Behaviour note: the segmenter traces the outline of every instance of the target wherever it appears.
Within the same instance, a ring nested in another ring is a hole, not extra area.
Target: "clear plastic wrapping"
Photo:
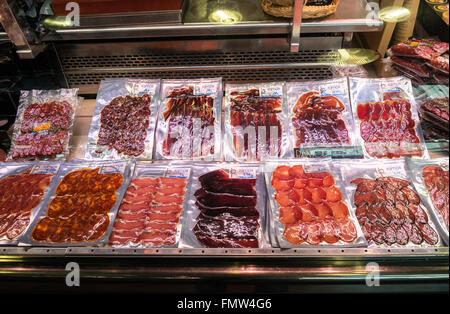
[[[47,160],[49,159],[60,160],[65,160],[69,153],[69,146],[72,135],[74,119],[79,100],[77,94],[79,89],[62,89],[58,90],[39,90],[21,91],[21,94],[12,138],[11,147],[7,161]]]
[[[36,215],[40,204],[45,200],[50,189],[50,185],[60,166],[59,162],[32,162],[19,163],[0,163],[0,244],[16,245],[18,244]]]
[[[354,161],[338,161],[333,165],[340,170],[342,180],[345,185],[346,194],[351,198],[351,204],[356,216],[370,247],[395,247],[399,248],[430,247],[442,246],[442,241],[437,231],[435,222],[426,207],[424,207],[407,173],[404,158],[395,160],[375,161],[366,160]]]
[[[221,139],[221,119],[223,95],[222,78],[211,78],[209,79],[174,80],[163,80],[161,88],[161,98],[156,136],[156,159],[189,160],[221,160]]]
[[[409,157],[429,158],[428,152],[423,136],[415,100],[413,94],[411,81],[403,76],[383,79],[372,79],[350,78],[350,88],[355,126],[362,145],[365,157],[371,159]]]
[[[160,80],[131,79],[127,78],[105,79],[100,83],[96,104],[89,133],[85,156],[89,160],[112,160],[128,158],[136,158],[146,160],[152,159],[156,122],[158,111]]]
[[[287,121],[288,108],[286,100],[286,84],[283,82],[273,82],[271,83],[226,85],[226,99],[224,123],[225,140],[224,143],[224,156],[226,161],[234,161],[249,162],[260,161],[270,158],[290,157],[288,134],[289,134],[289,125]]]
[[[412,158],[407,158],[406,163],[409,174],[420,197],[423,203],[427,205],[433,215],[443,239],[448,244],[449,242],[449,158],[443,158],[427,160],[419,160]]]
[[[172,248],[178,246],[183,222],[182,214],[187,206],[187,199],[186,195],[191,173],[191,165],[184,163],[176,164],[170,163],[156,164],[137,162],[133,177],[120,206],[108,244],[114,247],[128,248],[167,247]]]
[[[291,129],[290,137],[291,141],[290,146],[294,149],[301,149],[305,155],[324,156],[338,156],[343,157],[348,154],[355,155],[354,148],[361,145],[354,126],[352,109],[350,101],[347,78],[340,78],[331,80],[302,82],[293,82],[287,84],[287,89],[289,109],[289,121]]]
[[[187,248],[200,248],[204,247],[215,248],[263,248],[268,247],[268,242],[264,235],[264,229],[266,225],[265,207],[266,203],[264,181],[263,175],[259,165],[251,164],[211,163],[207,164],[198,163],[193,166],[193,172],[189,195],[188,208],[185,212],[180,247]]]
[[[121,201],[130,182],[131,176],[135,165],[133,161],[73,161],[61,165],[59,170],[50,187],[49,196],[39,207],[37,214],[21,242],[27,245],[40,246],[97,246],[106,243],[111,232],[116,214]]]
[[[283,160],[266,163],[264,171],[271,211],[271,217],[274,221],[272,230],[281,248],[316,247],[363,247],[367,244],[361,229],[353,212],[342,182],[331,164],[331,159],[300,160],[295,161]]]

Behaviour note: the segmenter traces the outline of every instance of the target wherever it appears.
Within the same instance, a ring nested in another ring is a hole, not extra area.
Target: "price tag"
[[[256,179],[256,171],[257,169],[253,167],[240,167],[238,168],[230,168],[229,172],[230,178],[237,179]]]
[[[30,172],[32,174],[56,174],[58,170],[59,170],[60,164],[50,164],[46,165],[34,165]]]

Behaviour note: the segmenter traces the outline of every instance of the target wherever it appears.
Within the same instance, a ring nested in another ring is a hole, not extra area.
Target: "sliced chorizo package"
[[[133,177],[119,208],[109,240],[109,245],[115,247],[129,248],[166,247],[178,247],[183,222],[182,213],[187,204],[186,192],[190,178],[191,169],[189,164],[152,164],[137,162]]]
[[[265,195],[264,180],[260,166],[253,164],[211,163],[196,163],[193,167],[193,172],[189,195],[188,209],[185,213],[180,247],[189,248],[264,248],[269,246],[267,240],[264,236],[264,229],[266,225],[265,207],[266,203]]]
[[[69,146],[71,138],[75,114],[79,102],[78,93],[78,89],[61,89],[59,90],[37,90],[21,91],[21,94],[11,143],[11,147],[7,161],[54,160],[65,160],[69,153]]]
[[[442,237],[447,244],[449,240],[449,158],[443,158],[427,160],[419,160],[412,158],[407,158],[406,161],[407,169],[417,191],[423,203],[427,205],[434,217],[434,221],[436,221]]]
[[[222,78],[211,78],[209,79],[175,80],[162,80],[159,115],[156,136],[156,159],[183,160],[221,160],[221,119],[223,95]]]
[[[288,135],[289,133],[287,121],[288,108],[286,100],[286,84],[283,82],[274,82],[270,83],[226,85],[226,97],[224,130],[225,134],[224,149],[224,156],[226,161],[234,161],[249,162],[260,161],[270,158],[278,158],[287,157],[290,153]]]
[[[287,83],[289,110],[289,120],[291,127],[291,144],[292,149],[301,149],[301,155],[305,157],[314,156],[337,156],[342,157],[349,156],[362,155],[356,150],[360,146],[359,139],[354,128],[352,109],[349,96],[348,82],[346,77],[337,79],[320,81],[300,82]]]
[[[349,78],[352,105],[356,130],[361,142],[365,157],[371,159],[392,159],[406,156],[427,159],[429,157],[423,136],[417,108],[412,89],[411,80],[402,77],[379,79]]]
[[[335,167],[340,170],[342,180],[346,186],[346,193],[351,199],[351,203],[359,223],[370,246],[383,247],[398,247],[402,248],[442,246],[442,241],[437,231],[435,223],[430,217],[428,210],[421,201],[407,173],[404,159],[386,160],[382,162],[366,160],[356,161],[335,161]]]
[[[106,79],[101,82],[97,97],[96,104],[90,129],[85,156],[86,160],[112,160],[128,158],[134,158],[146,160],[152,160],[156,122],[158,111],[160,80],[153,80],[122,78]]]
[[[344,190],[344,186],[331,164],[331,159],[304,160],[300,159],[295,161],[284,160],[266,163],[264,168],[266,184],[272,212],[271,217],[274,221],[274,231],[281,248],[321,247],[325,246],[334,247],[363,247],[367,245],[364,236],[356,218]]]
[[[107,161],[103,162],[87,161],[74,161],[63,164],[52,183],[48,198],[41,204],[37,214],[23,239],[24,244],[35,246],[98,246],[106,243],[111,232],[116,214],[121,201],[129,184],[134,167],[134,161]]]
[[[60,166],[60,162],[45,162],[25,163],[20,162],[16,163],[0,163],[0,245],[14,245],[18,244],[36,215],[40,204],[44,201],[48,194],[50,185]]]

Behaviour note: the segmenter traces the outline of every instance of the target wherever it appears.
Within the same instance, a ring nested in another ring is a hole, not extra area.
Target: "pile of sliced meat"
[[[231,105],[230,114],[233,137],[233,143],[236,154],[239,159],[244,157],[248,160],[256,159],[259,160],[267,155],[272,156],[281,156],[282,126],[277,114],[282,112],[282,97],[269,97],[265,98],[261,97],[258,89],[251,90],[242,92],[231,92]],[[271,139],[276,136],[275,146],[273,145]],[[264,130],[265,134],[259,134]],[[277,132],[272,132],[273,128]]]
[[[425,242],[431,245],[437,244],[439,240],[438,234],[429,224],[429,219],[427,214],[420,204],[419,196],[410,187],[410,182],[401,179],[390,177],[380,177],[375,180],[359,178],[350,182],[358,186],[354,195],[354,204],[357,208],[356,215],[367,240],[371,243],[375,243],[379,245],[385,244],[390,246],[394,244],[405,246],[411,243],[419,245]]]
[[[29,105],[24,113],[20,131],[15,140],[13,150],[11,155],[13,159],[41,157],[54,157],[59,154],[63,154],[65,147],[68,143],[68,138],[69,134],[68,130],[71,125],[71,121],[74,112],[72,107],[69,103],[65,102],[36,103]]]
[[[186,189],[187,179],[175,178],[157,177],[159,178],[139,178],[133,179],[120,206],[109,241],[110,245],[126,245],[161,246],[171,246],[176,244],[177,227],[182,210]]]
[[[431,166],[426,166],[422,171],[422,176],[426,187],[428,191],[434,207],[442,217],[446,226],[447,230],[449,229],[449,171],[444,171],[441,167]]]
[[[196,237],[201,244],[206,247],[217,248],[259,248],[259,213],[256,207],[257,201],[257,196],[255,188],[256,183],[256,179],[233,179],[223,170],[220,169],[203,175],[199,179],[202,187],[195,192],[196,205],[200,211],[196,224],[193,230]]]
[[[350,137],[345,123],[342,117],[342,113],[346,108],[340,100],[333,96],[329,96],[321,97],[319,92],[312,91],[301,95],[294,108],[294,112],[295,116],[292,120],[296,135],[296,147],[300,147],[304,144],[325,145],[333,144],[338,146],[350,144]]]
[[[335,182],[333,176],[326,172],[306,173],[301,165],[297,165],[292,167],[286,166],[280,166],[273,172],[272,185],[276,191],[275,199],[280,206],[279,213],[279,221],[285,225],[283,237],[292,244],[301,244],[305,242],[311,245],[318,245],[324,242],[332,244],[342,241],[346,243],[353,243],[357,238],[357,229],[354,223],[349,217],[349,211],[343,200],[341,191],[335,186]]]
[[[416,124],[412,117],[411,105],[408,101],[404,100],[396,100],[372,103],[359,104],[357,108],[357,114],[360,121],[360,128],[361,136],[364,141],[364,145],[368,154],[372,157],[381,158],[399,158],[403,156],[423,156],[423,151],[418,137],[415,130]]]
[[[177,89],[172,90],[168,97],[169,99],[166,105],[167,109],[163,115],[164,119],[168,124],[168,129],[163,144],[163,155],[169,157],[191,157],[209,156],[214,155],[215,149],[215,144],[213,130],[215,120],[214,111],[214,98],[204,95],[194,95],[194,89],[192,86],[187,88]],[[198,143],[199,147],[194,147],[196,144],[195,139],[197,136],[201,138]],[[178,134],[178,137],[174,137],[173,134]],[[196,121],[198,121],[199,125],[195,125]]]
[[[151,96],[147,94],[140,97],[132,97],[128,95],[125,97],[118,97],[112,100],[101,112],[101,125],[98,137],[97,145],[102,146],[107,146],[111,149],[115,149],[119,154],[123,153],[124,155],[137,157],[144,153],[145,149],[145,141],[147,137],[147,131],[150,121],[150,110]]]
[[[46,174],[30,174],[29,171],[16,175],[10,175],[0,180],[0,240],[5,236],[10,240],[16,240],[24,231],[28,227],[32,210],[40,203],[45,191],[50,184],[52,175]]]
[[[55,196],[51,201],[47,209],[46,216],[39,220],[30,237],[35,241],[53,243],[70,243],[93,242],[101,238],[106,232],[110,223],[109,214],[116,202],[116,192],[122,185],[123,177],[121,173],[107,174],[101,174],[98,169],[87,169],[77,170],[67,174],[59,184],[55,192]]]

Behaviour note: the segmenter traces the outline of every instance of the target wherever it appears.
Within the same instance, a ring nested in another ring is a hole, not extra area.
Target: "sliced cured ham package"
[[[101,246],[107,242],[112,229],[114,220],[121,201],[129,184],[135,165],[134,161],[86,161],[79,160],[62,164],[52,183],[48,196],[40,206],[37,214],[23,238],[23,244],[37,246]]]
[[[18,110],[11,143],[11,148],[7,160],[12,161],[55,160],[65,160],[70,151],[70,141],[72,136],[75,113],[77,109],[79,101],[78,95],[78,89],[62,89],[58,90],[39,90],[21,91]]]
[[[226,161],[234,161],[247,162],[262,161],[269,158],[281,158],[290,156],[288,136],[289,132],[287,120],[288,110],[286,99],[286,84],[283,82],[273,82],[271,83],[226,85],[226,100],[224,120],[224,130],[225,134],[224,149],[224,156]]]
[[[160,80],[153,80],[122,78],[104,79],[100,85],[88,139],[85,156],[86,160],[114,160],[132,158],[144,160],[151,160],[153,155],[154,136],[158,111],[160,84]]]
[[[266,183],[270,204],[271,217],[274,221],[272,231],[275,235],[281,248],[341,247],[363,247],[367,245],[362,232],[343,187],[343,184],[331,164],[331,159],[317,159],[313,160],[300,159],[295,161],[284,160],[266,163],[264,171]]]
[[[434,219],[437,223],[438,228],[443,239],[448,245],[449,241],[449,158],[442,158],[427,160],[419,160],[412,158],[407,158],[406,163],[408,172],[417,191],[423,203],[427,205]]]
[[[242,164],[224,163],[206,164],[199,163],[194,164],[189,196],[188,208],[185,212],[180,247],[187,248],[260,248],[270,247],[265,236],[266,218],[265,208],[266,202],[265,196],[264,179],[259,165],[251,164]]]
[[[156,138],[156,159],[163,160],[197,160],[218,161],[222,159],[221,117],[222,113],[223,90],[221,78],[212,78],[208,79],[176,80],[166,80],[162,81]]]
[[[289,109],[289,118],[291,129],[291,141],[290,146],[292,150],[298,148],[304,151],[305,155],[325,156],[345,156],[349,153],[354,156],[353,148],[361,145],[354,126],[352,109],[349,97],[348,81],[346,77],[331,80],[302,82],[293,82],[287,84]],[[307,150],[314,150],[308,154]]]
[[[405,157],[429,158],[428,151],[423,136],[416,104],[413,93],[411,81],[404,77],[394,77],[379,79],[349,78],[350,84],[350,90],[355,126],[363,148],[364,156],[369,159],[391,159]]]
[[[187,191],[191,173],[190,164],[176,164],[170,163],[152,164],[137,162],[133,177],[119,208],[109,240],[109,245],[114,247],[131,248],[165,247],[173,248],[178,246],[183,222],[182,215],[187,205],[187,200],[185,196]]]
[[[404,158],[394,160],[386,160],[382,162],[366,160],[354,161],[347,161],[341,160],[334,163],[335,167],[340,170],[342,180],[346,185],[345,192],[351,199],[351,204],[360,225],[369,244],[369,247],[393,248],[435,247],[442,246],[443,244],[433,217],[418,195],[408,174]]]
[[[58,171],[60,166],[60,162],[46,162],[24,163],[21,162],[17,163],[0,163],[0,244],[5,245],[15,245],[19,244],[26,231],[36,215],[39,209],[39,204],[45,201],[50,189],[50,184]]]

